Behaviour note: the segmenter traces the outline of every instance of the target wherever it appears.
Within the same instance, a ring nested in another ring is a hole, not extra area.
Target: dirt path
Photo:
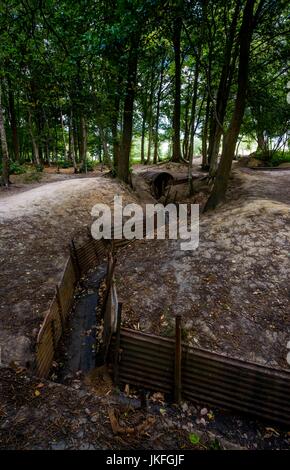
[[[173,335],[174,315],[182,313],[186,339],[192,344],[232,356],[277,367],[287,368],[287,343],[290,339],[290,192],[290,173],[286,171],[272,172],[261,172],[238,169],[234,173],[228,197],[229,202],[214,212],[202,215],[200,229],[200,247],[194,252],[181,251],[179,241],[138,241],[132,244],[130,249],[120,255],[117,271],[119,294],[124,302],[124,322],[128,325],[146,331],[167,335]]]

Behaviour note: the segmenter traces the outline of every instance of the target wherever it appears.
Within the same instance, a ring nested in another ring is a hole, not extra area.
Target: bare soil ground
[[[132,389],[127,395],[116,395],[111,385],[107,383],[107,396],[100,397],[98,390],[92,386],[85,388],[76,383],[69,387],[29,376],[24,372],[0,367],[0,449],[4,450],[68,450],[77,449],[81,450],[108,449],[119,450],[123,449],[176,450],[257,449],[289,449],[289,433],[276,427],[235,416],[223,411],[184,403],[180,407],[167,405],[161,393],[152,394],[148,399],[146,408],[140,408],[140,400]]]
[[[1,191],[0,206],[0,339],[2,363],[8,363],[12,360],[25,363],[33,358],[33,346],[38,330],[53,297],[56,285],[59,281],[64,267],[65,260],[69,253],[69,246],[71,239],[81,233],[86,233],[86,227],[91,225],[92,221],[90,211],[95,204],[100,202],[111,204],[115,194],[123,195],[125,202],[134,202],[134,196],[117,182],[107,178],[89,176],[46,174],[41,183],[33,184],[33,188],[18,183],[19,187]]]
[[[237,168],[233,173],[228,196],[228,202],[213,212],[202,215],[200,221],[200,244],[198,250],[191,252],[181,251],[179,240],[135,241],[120,254],[117,270],[117,284],[119,295],[124,303],[123,321],[127,326],[162,335],[172,335],[174,330],[174,318],[176,314],[182,314],[185,337],[191,344],[231,356],[275,367],[287,368],[287,343],[290,339],[290,177],[289,171],[268,172]]]

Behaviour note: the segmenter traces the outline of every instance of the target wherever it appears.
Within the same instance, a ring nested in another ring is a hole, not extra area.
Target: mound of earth
[[[164,335],[172,335],[174,331],[174,318],[176,314],[182,314],[185,337],[189,343],[235,357],[286,369],[287,343],[290,339],[290,177],[287,171],[268,173],[239,169],[234,172],[229,193],[229,202],[212,213],[202,214],[200,222],[200,244],[196,251],[181,251],[179,241],[171,240],[137,241],[119,255],[117,271],[117,283],[119,295],[124,303],[123,320],[125,324],[143,331]]]

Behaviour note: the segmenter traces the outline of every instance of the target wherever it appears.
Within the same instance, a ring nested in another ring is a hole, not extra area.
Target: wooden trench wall
[[[118,304],[117,294],[113,276],[115,260],[112,256],[108,256],[105,301],[103,306],[104,322],[103,336],[105,356],[113,365],[114,381],[116,385],[127,384],[145,389],[163,392],[172,396],[177,403],[183,399],[228,409],[247,414],[286,426],[290,426],[290,372],[286,370],[279,370],[229,357],[194,347],[190,347],[181,342],[181,319],[177,316],[175,338],[165,338],[121,327],[121,304]],[[82,275],[102,262],[108,251],[103,241],[97,241],[88,236],[88,240],[78,248],[73,241],[70,255],[67,260],[60,284],[56,288],[55,294],[38,335],[36,349],[36,367],[38,376],[47,377],[52,366],[57,346],[62,335],[73,303],[75,287]],[[120,240],[115,244],[115,248],[123,246],[125,241]]]

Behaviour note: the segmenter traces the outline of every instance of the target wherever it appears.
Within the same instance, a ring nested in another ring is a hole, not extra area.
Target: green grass
[[[268,151],[270,152],[257,151],[255,154],[255,158],[256,158],[263,161],[268,165],[272,167],[274,167],[278,166],[283,163],[290,163],[290,150],[284,152],[280,150],[276,151]]]

